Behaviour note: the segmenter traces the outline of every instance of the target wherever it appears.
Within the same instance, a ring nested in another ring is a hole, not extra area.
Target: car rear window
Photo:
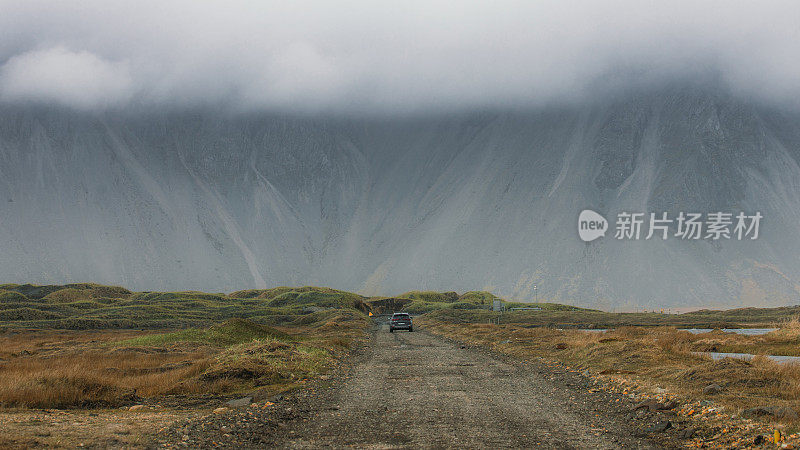
[[[406,319],[410,318],[411,317],[407,314],[397,314],[393,316],[395,317],[393,318]]]

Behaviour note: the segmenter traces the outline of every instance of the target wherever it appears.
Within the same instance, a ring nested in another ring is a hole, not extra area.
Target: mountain
[[[191,289],[221,291],[281,285],[326,285],[368,294],[394,294],[412,289],[461,290],[487,289],[499,295],[522,300],[542,299],[600,308],[770,306],[800,303],[800,115],[747,101],[724,91],[695,86],[672,86],[600,97],[590,101],[523,111],[493,111],[394,117],[292,116],[269,113],[225,113],[212,110],[83,112],[40,106],[2,106],[0,115],[0,279],[10,282],[60,283],[87,280],[145,290]],[[650,213],[760,212],[763,216],[757,240],[614,239],[614,221],[620,211]],[[612,228],[600,239],[585,243],[577,237],[577,216],[587,207],[605,216]]]

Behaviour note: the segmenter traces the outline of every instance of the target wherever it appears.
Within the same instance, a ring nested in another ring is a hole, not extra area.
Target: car
[[[397,329],[404,329],[413,332],[413,327],[412,320],[411,316],[407,313],[394,313],[390,320],[390,324],[389,331],[393,332]]]

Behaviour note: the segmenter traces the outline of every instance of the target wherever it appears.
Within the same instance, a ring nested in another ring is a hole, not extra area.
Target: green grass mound
[[[413,314],[423,314],[435,311],[450,309],[466,310],[481,309],[489,309],[495,300],[500,300],[500,298],[488,292],[482,291],[470,291],[460,295],[455,292],[411,291],[397,297],[412,300],[404,307],[403,311]],[[503,301],[504,305],[510,303]]]
[[[299,306],[310,306],[334,308],[351,308],[366,311],[367,307],[364,303],[365,297],[344,291],[340,291],[328,288],[310,287],[302,287],[286,291],[276,296],[269,301],[268,305],[272,307]]]
[[[179,300],[180,301],[192,300],[211,301],[223,301],[228,300],[228,296],[221,294],[207,293],[195,291],[181,291],[177,292],[140,292],[132,295],[128,300],[140,302],[155,302]]]
[[[126,298],[130,296],[131,292],[124,288],[116,286],[107,286],[91,283],[75,283],[63,285],[46,285],[42,286],[27,284],[22,285],[16,284],[6,284],[0,285],[0,292],[14,292],[23,296],[29,300],[40,300],[54,302],[67,302],[101,297],[118,298]]]
[[[460,295],[455,292],[411,291],[400,295],[398,297],[412,300],[403,310],[413,314],[422,314],[434,311],[449,309],[469,310],[476,309],[489,309],[493,304],[494,300],[501,300],[505,305],[511,304],[488,292],[482,291],[470,291]]]
[[[66,288],[58,290],[47,295],[42,299],[50,303],[70,303],[91,298],[91,293],[82,290],[71,288]]]
[[[52,285],[42,286],[27,284],[20,285],[18,284],[4,284],[0,285],[0,289],[7,291],[11,291],[19,293],[32,300],[39,300],[51,293],[66,287],[64,286],[58,286]]]
[[[5,321],[18,321],[41,320],[48,320],[59,319],[64,317],[60,314],[27,307],[22,307],[12,309],[0,310],[0,320]]]
[[[410,291],[398,296],[400,298],[406,298],[431,303],[437,302],[444,303],[452,303],[458,301],[459,295],[455,292],[446,292],[442,293],[433,291]]]
[[[13,302],[15,303],[26,302],[30,300],[25,295],[15,291],[0,290],[0,303],[9,303]]]
[[[49,303],[67,303],[98,298],[128,298],[132,293],[124,288],[112,286],[106,286],[88,283],[79,283],[60,286],[58,289],[52,290],[55,286],[49,286],[41,287],[38,291],[31,289],[38,294],[50,291],[40,299]]]
[[[359,295],[327,288],[306,287],[294,288],[285,287],[266,290],[240,291],[235,298],[224,294],[189,291],[183,292],[143,292],[133,293],[123,288],[85,283],[58,286],[6,285],[0,292],[0,311],[15,311],[3,313],[0,329],[23,328],[66,329],[82,330],[91,329],[167,329],[198,328],[235,318],[241,318],[270,326],[313,323],[319,318],[314,314],[323,311],[349,310],[358,315],[370,310],[364,303],[365,298]]]
[[[412,314],[425,314],[434,311],[438,310],[447,309],[451,307],[452,303],[436,302],[428,302],[420,300],[414,300],[403,308],[402,312],[406,312]]]
[[[303,287],[305,288],[282,287],[275,287],[277,288],[263,289],[254,289],[237,291],[228,295],[232,298],[261,299],[271,300],[285,293],[305,289],[318,289],[320,288]]]
[[[267,305],[274,308],[299,307],[342,308],[352,308],[365,312],[370,309],[364,302],[367,298],[353,293],[322,287],[304,286],[306,287],[279,287],[268,289],[254,289],[238,291],[228,294],[229,298],[253,300],[267,300]]]
[[[494,300],[500,298],[488,292],[482,291],[471,291],[463,294],[459,296],[458,301],[480,305],[486,305],[491,306]]]
[[[286,334],[269,327],[244,319],[232,319],[223,323],[202,329],[197,328],[182,330],[170,333],[148,335],[116,343],[123,346],[160,346],[179,343],[198,343],[224,347],[247,343],[257,340],[276,340],[287,341],[292,338]]]
[[[326,350],[319,348],[301,344],[289,344],[276,340],[255,340],[250,342],[232,346],[227,349],[216,358],[216,362],[200,375],[200,379],[207,382],[214,382],[219,380],[247,382],[260,386],[281,383],[292,383],[324,372],[330,364],[330,356]]]
[[[450,308],[455,309],[471,310],[474,309],[484,309],[484,306],[481,305],[476,303],[459,301],[460,302],[453,303],[449,305]]]

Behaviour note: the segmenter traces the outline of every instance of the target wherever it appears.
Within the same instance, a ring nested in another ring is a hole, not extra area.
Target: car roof
[[[410,315],[409,313],[401,312],[397,312],[393,313],[393,315]]]

